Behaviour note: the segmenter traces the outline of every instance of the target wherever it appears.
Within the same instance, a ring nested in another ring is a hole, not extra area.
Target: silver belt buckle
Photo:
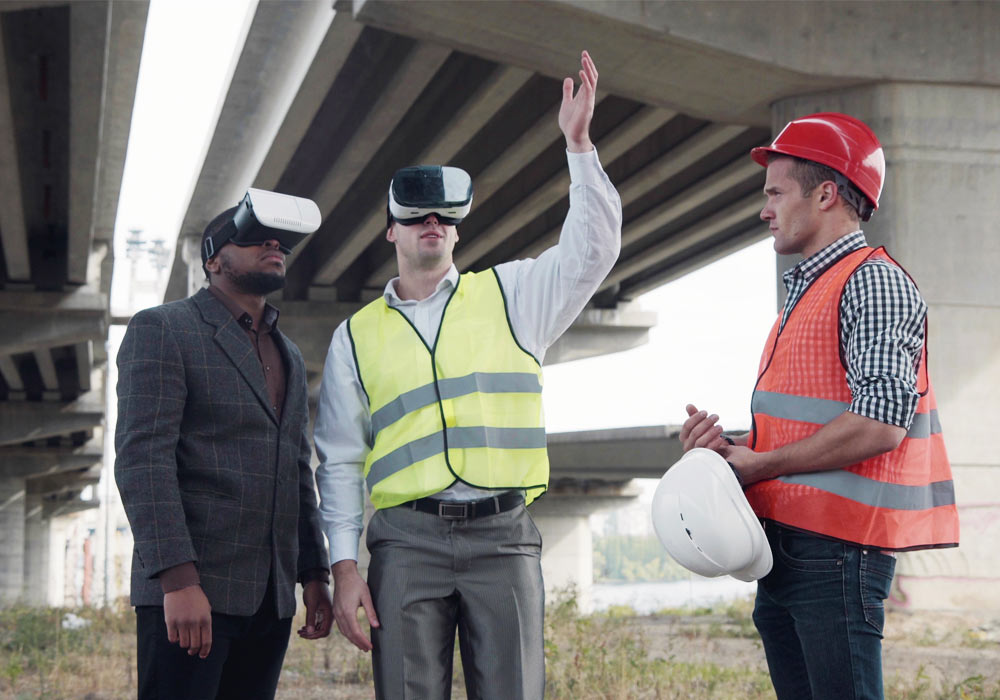
[[[440,502],[438,505],[438,516],[445,519],[453,520],[466,519],[468,516],[468,503],[454,503]]]

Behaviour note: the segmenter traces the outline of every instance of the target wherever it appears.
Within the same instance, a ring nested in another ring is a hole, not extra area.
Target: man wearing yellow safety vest
[[[895,570],[895,552],[958,545],[958,521],[952,479],[926,363],[926,306],[910,276],[881,249],[870,249],[859,226],[877,209],[886,169],[883,151],[873,132],[863,122],[842,113],[819,113],[791,121],[769,147],[754,148],[751,157],[767,168],[761,219],[768,223],[776,252],[804,258],[783,275],[788,295],[764,348],[751,405],[752,431],[735,439],[722,434],[717,417],[690,405],[680,436],[686,450],[696,447],[715,449],[731,463],[756,514],[763,519],[774,561],[771,573],[759,580],[753,618],[762,638],[772,681],[779,700],[883,698],[881,650],[884,608]]]
[[[470,210],[472,181],[460,168],[418,165],[397,171],[389,187],[387,240],[395,245],[399,276],[388,283],[383,295],[336,328],[326,361],[315,429],[321,509],[332,551],[335,619],[341,632],[360,649],[372,651],[376,695],[380,698],[450,698],[454,641],[457,629],[469,698],[541,698],[544,692],[543,587],[540,563],[541,537],[524,507],[544,492],[549,482],[539,368],[546,350],[571,324],[613,266],[620,248],[621,202],[599,161],[589,137],[598,73],[588,53],[582,52],[579,89],[566,77],[558,122],[566,141],[570,180],[570,206],[558,244],[535,259],[508,262],[479,273],[459,274],[452,260],[458,224]],[[356,564],[365,483],[376,511],[369,524],[366,542],[371,558],[366,584]],[[357,621],[358,607],[363,608],[371,628],[370,641]]]

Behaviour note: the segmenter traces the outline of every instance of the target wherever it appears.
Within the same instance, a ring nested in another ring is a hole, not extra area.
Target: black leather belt
[[[512,509],[524,503],[524,495],[517,491],[508,491],[486,499],[465,502],[461,501],[452,501],[429,498],[423,498],[403,503],[399,506],[435,515],[445,519],[454,520],[467,520],[501,513]]]

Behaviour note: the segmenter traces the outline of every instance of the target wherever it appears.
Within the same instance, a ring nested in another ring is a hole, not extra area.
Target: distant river
[[[594,610],[602,610],[614,605],[630,605],[637,613],[644,614],[652,613],[664,608],[697,607],[752,596],[756,590],[756,583],[747,583],[726,576],[717,578],[692,577],[688,580],[671,582],[615,583],[594,583],[591,594]]]

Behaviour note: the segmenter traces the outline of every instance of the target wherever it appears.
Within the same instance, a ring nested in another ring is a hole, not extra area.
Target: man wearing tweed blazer
[[[307,620],[299,635],[312,640],[329,634],[332,614],[328,582],[329,563],[319,524],[311,469],[305,369],[300,350],[277,329],[278,312],[264,297],[284,285],[286,250],[275,239],[248,244],[228,239],[235,207],[211,221],[202,238],[216,241],[209,258],[203,245],[203,265],[211,285],[188,298],[142,311],[131,320],[118,355],[119,376],[115,476],[135,539],[130,602],[136,606],[138,681],[140,698],[273,698],[289,637],[296,580],[302,583]]]

